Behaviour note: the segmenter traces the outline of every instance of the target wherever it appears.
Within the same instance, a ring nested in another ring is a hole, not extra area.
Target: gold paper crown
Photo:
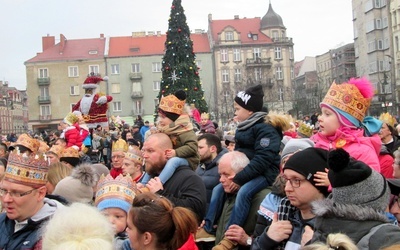
[[[64,122],[68,124],[68,125],[72,125],[76,123],[77,121],[78,123],[79,117],[73,113],[69,112],[65,118],[64,117]]]
[[[39,149],[40,145],[40,143],[38,140],[31,137],[27,134],[25,133],[20,135],[15,143],[11,144],[10,149],[12,150],[19,145],[23,146],[27,148],[33,152],[33,153],[37,153]]]
[[[60,158],[62,157],[66,157],[79,158],[79,153],[77,149],[76,151],[76,149],[72,147],[67,147],[69,148],[64,148],[61,153]]]
[[[203,117],[207,119],[210,119],[210,117],[209,113],[204,112],[204,113],[201,114],[201,118],[203,118]]]
[[[52,153],[56,155],[58,156],[56,157],[60,157],[62,153],[62,152],[64,149],[64,147],[60,145],[54,145],[46,152],[48,153]]]
[[[123,152],[127,152],[128,148],[128,145],[125,140],[124,140],[120,138],[116,141],[112,143],[112,152],[117,152],[115,151]]]
[[[368,108],[369,108],[372,98],[366,98],[362,95],[357,87],[353,84],[346,83],[338,84],[337,85],[334,81],[323,100],[322,103],[330,105],[343,111],[354,117],[361,122],[364,118]]]
[[[101,176],[99,182],[98,180],[95,202],[96,207],[101,201],[108,199],[117,199],[125,201],[131,204],[136,195],[136,188],[134,182],[130,176],[123,176],[122,174],[118,175],[115,179],[109,174],[105,177],[104,175]]]
[[[181,100],[179,99],[174,95],[171,94],[165,97],[162,97],[160,101],[159,108],[166,112],[174,113],[180,115],[183,113],[183,109],[185,104],[185,100]]]
[[[38,140],[39,144],[39,147],[38,152],[43,154],[47,152],[48,151],[50,147],[48,145],[45,141]]]
[[[19,184],[36,187],[40,186],[44,186],[47,182],[48,164],[47,157],[43,154],[37,154],[33,153],[29,154],[25,153],[20,153],[18,146],[9,154],[7,167],[5,173],[4,180],[5,180]]]
[[[313,135],[313,131],[314,127],[313,125],[310,125],[306,123],[303,123],[298,127],[297,132],[309,138],[310,137]]]
[[[136,146],[129,146],[128,150],[125,154],[125,158],[129,159],[130,160],[136,164],[136,163],[142,165],[143,165],[143,158],[141,150]]]
[[[393,129],[394,127],[394,126],[397,122],[395,118],[388,113],[382,113],[379,118],[379,120],[387,124],[388,125],[390,125]]]

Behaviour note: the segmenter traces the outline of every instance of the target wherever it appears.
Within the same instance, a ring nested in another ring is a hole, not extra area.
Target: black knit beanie
[[[257,85],[249,88],[244,91],[240,91],[236,96],[235,98],[235,102],[242,107],[247,110],[255,112],[261,111],[263,107],[263,102],[264,92],[261,85]]]
[[[316,186],[316,183],[314,181],[314,175],[318,172],[325,172],[325,168],[328,168],[328,161],[327,163],[328,155],[329,151],[319,148],[315,148],[311,147],[295,153],[290,157],[284,166],[284,170],[289,169],[297,172],[305,177],[307,181],[308,181],[325,196],[329,195],[328,187],[324,186]]]

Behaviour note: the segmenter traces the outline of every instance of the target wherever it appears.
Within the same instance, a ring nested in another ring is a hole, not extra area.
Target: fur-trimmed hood
[[[328,199],[318,200],[313,202],[312,205],[313,213],[317,216],[326,218],[330,218],[334,217],[348,220],[363,221],[368,220],[379,221],[385,223],[389,222],[386,215],[375,210],[369,207],[364,207],[352,204],[344,204],[334,203],[333,199],[326,198]]]

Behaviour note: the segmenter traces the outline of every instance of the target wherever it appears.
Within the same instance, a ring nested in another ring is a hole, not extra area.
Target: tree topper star
[[[172,79],[174,85],[175,81],[176,81],[180,79],[177,75],[175,70],[174,70],[171,76],[171,77],[168,78]]]

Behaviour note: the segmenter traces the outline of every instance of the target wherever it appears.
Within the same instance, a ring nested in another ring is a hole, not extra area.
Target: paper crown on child
[[[120,208],[128,213],[132,203],[136,195],[135,185],[131,177],[127,176],[124,176],[121,174],[114,179],[109,173],[107,176],[102,175],[98,181],[96,195],[95,200],[95,204],[100,211],[109,208]]]
[[[118,139],[117,141],[113,142],[112,147],[112,152],[127,152],[128,148],[129,145],[128,145],[126,141],[122,139]]]
[[[393,116],[386,112],[387,113],[382,113],[379,118],[379,120],[385,123],[393,128],[394,128],[394,126],[397,122],[395,118]]]
[[[40,144],[38,140],[33,138],[27,134],[25,133],[19,136],[16,142],[11,144],[9,148],[9,150],[13,150],[18,146],[22,146],[30,150],[31,152],[36,153],[38,150],[40,146]],[[22,151],[21,149],[20,147],[20,151]]]
[[[48,163],[47,158],[44,154],[28,153],[21,153],[18,146],[9,154],[7,167],[6,168],[4,179],[5,180],[15,183],[29,186],[34,187],[38,187],[46,185],[47,181],[48,169]]]
[[[141,150],[136,146],[130,146],[129,145],[128,150],[125,154],[125,158],[133,162],[133,163],[143,165],[143,156]]]
[[[107,76],[103,78],[100,77],[96,75],[92,72],[86,79],[83,84],[83,88],[86,89],[92,89],[97,88],[99,82],[103,81],[107,81],[108,79],[108,77]]]
[[[335,109],[338,113],[346,118],[353,124],[358,127],[363,120],[370,105],[373,95],[373,87],[371,83],[365,78],[360,78],[358,79],[352,78],[346,83],[336,84],[334,81],[327,92],[320,106],[328,105],[330,107]]]
[[[162,97],[160,101],[159,108],[159,112],[163,114],[173,121],[175,121],[183,112],[185,104],[186,97],[186,93],[182,90],[177,90],[173,95],[171,94],[165,97]]]
[[[41,140],[38,140],[39,144],[39,146],[38,153],[42,153],[42,154],[46,153],[49,149],[50,148],[46,142]]]
[[[63,122],[69,125],[70,126],[74,124],[79,120],[78,116],[77,116],[73,113],[69,112],[63,120]]]
[[[64,147],[60,145],[54,145],[45,153],[47,154],[52,153],[58,157],[60,157],[61,156],[64,149]]]
[[[302,123],[298,128],[297,131],[298,135],[304,138],[308,138],[312,136],[313,134],[314,126],[306,123]]]
[[[201,117],[206,119],[210,119],[210,117],[209,113],[203,112],[201,115]]]
[[[72,147],[66,147],[68,148],[64,148],[61,152],[60,158],[61,157],[66,157],[79,158],[79,151],[76,149]]]

